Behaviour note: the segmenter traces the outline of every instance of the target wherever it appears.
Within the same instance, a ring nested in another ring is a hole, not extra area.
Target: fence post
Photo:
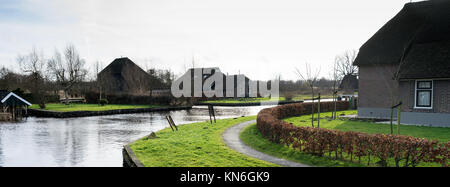
[[[178,131],[178,129],[175,123],[170,115],[169,114],[169,119],[172,125],[175,127],[176,131]]]
[[[167,117],[166,115],[166,118],[168,122],[170,127],[171,127],[172,131],[174,131],[173,127],[172,126],[171,122],[168,115]]]
[[[212,105],[208,105],[209,116],[210,118],[210,122],[212,125],[212,118],[214,118],[214,123],[216,123],[216,119],[214,110],[214,106]]]

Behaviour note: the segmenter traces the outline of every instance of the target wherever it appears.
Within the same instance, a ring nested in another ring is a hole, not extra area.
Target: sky
[[[320,69],[321,77],[328,77],[332,70],[335,57],[349,50],[357,50],[388,21],[398,13],[409,0],[241,0],[66,0],[0,0],[0,65],[14,70],[19,71],[16,59],[19,54],[25,54],[36,48],[48,59],[58,50],[62,51],[69,44],[74,44],[86,62],[86,68],[93,71],[94,63],[99,60],[104,68],[117,57],[128,57],[144,69],[153,68],[170,68],[177,74],[183,73],[188,67],[219,67],[223,73],[236,74],[241,73],[254,80],[268,80],[281,75],[282,79],[298,79],[294,68],[304,71],[305,63],[310,63],[313,69]]]

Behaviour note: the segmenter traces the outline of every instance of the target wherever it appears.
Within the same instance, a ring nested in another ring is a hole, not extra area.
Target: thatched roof
[[[117,58],[115,60],[99,73],[98,77],[101,82],[108,92],[112,94],[122,94],[139,95],[143,95],[150,91],[150,86],[151,76],[132,61],[128,58]]]
[[[133,62],[133,61],[126,57],[121,57],[123,58],[117,58],[101,71],[100,73],[101,75],[103,71],[109,70],[113,73],[122,73],[122,72],[126,66],[134,68],[140,72],[138,73],[143,73],[147,74],[146,72]]]
[[[356,75],[346,75],[342,80],[340,86],[339,84],[339,89],[342,90],[350,90],[355,91],[353,90],[358,90],[358,80]]]
[[[400,72],[400,78],[406,79],[411,78],[450,78],[450,1],[446,0],[431,0],[406,4],[402,10],[392,19],[385,25],[370,39],[362,46],[354,64],[359,66],[389,64],[398,65],[403,57],[404,61],[402,64]]]

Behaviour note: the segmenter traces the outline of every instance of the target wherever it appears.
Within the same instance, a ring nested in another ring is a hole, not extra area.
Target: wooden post
[[[216,119],[215,114],[214,106],[211,106],[211,109],[212,115],[214,119],[214,123],[216,123]]]
[[[175,128],[177,132],[178,130],[178,129],[175,123],[170,115],[168,116],[171,123]]]
[[[211,107],[213,106],[209,105],[208,104],[208,109],[210,120],[210,124],[212,124],[212,118]]]
[[[166,118],[168,122],[170,127],[171,127],[172,131],[174,131],[173,127],[172,126],[171,122],[168,116],[166,116]]]
[[[15,107],[13,103],[12,108],[12,120],[15,120]]]

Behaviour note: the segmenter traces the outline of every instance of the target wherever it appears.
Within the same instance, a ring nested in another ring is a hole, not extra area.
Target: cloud
[[[296,79],[291,69],[301,66],[306,61],[321,68],[324,76],[328,75],[334,56],[348,49],[357,49],[401,8],[403,3],[386,0],[363,2],[358,0],[328,1],[260,0],[147,0],[90,0],[86,1],[68,0],[6,0],[0,7],[0,64],[14,64],[16,54],[28,51],[33,47],[42,48],[47,56],[51,55],[56,48],[61,49],[68,43],[74,43],[88,63],[102,61],[105,66],[116,57],[127,56],[134,60],[142,67],[171,68],[181,74],[185,66],[189,66],[193,55],[200,61],[196,62],[203,66],[216,66],[232,74],[240,72],[246,74],[253,79],[268,79],[277,74],[283,74],[283,78]]]

